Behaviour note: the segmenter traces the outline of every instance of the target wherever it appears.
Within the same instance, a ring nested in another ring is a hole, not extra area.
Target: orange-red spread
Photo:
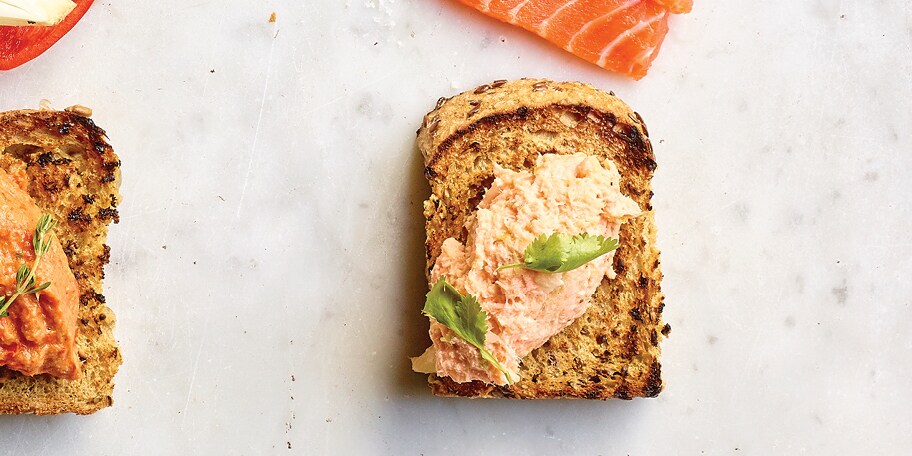
[[[35,295],[20,295],[8,308],[8,316],[0,319],[0,365],[30,375],[45,374],[68,379],[80,378],[81,372],[75,341],[77,330],[77,315],[79,303],[78,287],[60,243],[54,238],[50,249],[41,259],[35,272],[37,284],[51,282],[51,286]],[[22,171],[12,175],[0,170],[0,295],[11,296],[16,291],[16,272],[23,263],[30,266],[34,263],[33,234],[42,213],[24,189],[27,178]]]

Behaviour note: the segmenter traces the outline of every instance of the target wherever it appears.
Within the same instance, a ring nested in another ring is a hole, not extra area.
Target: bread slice
[[[121,362],[121,355],[113,336],[114,314],[106,305],[102,291],[103,267],[109,260],[109,247],[105,245],[108,225],[120,219],[116,208],[121,199],[118,192],[120,161],[107,141],[104,131],[89,118],[74,112],[25,110],[0,113],[0,167],[7,172],[24,168],[30,179],[28,192],[43,211],[54,216],[59,222],[56,232],[81,291],[77,341],[83,376],[75,381],[57,379],[47,375],[28,376],[0,367],[0,413],[32,413],[40,415],[66,413],[89,414],[112,404],[113,378]]]
[[[426,253],[428,278],[445,239],[453,237],[465,243],[467,235],[464,225],[467,216],[474,212],[493,179],[493,164],[516,170],[532,168],[538,154],[582,152],[615,162],[620,171],[622,192],[638,203],[645,214],[621,226],[619,247],[614,258],[615,280],[604,279],[594,294],[586,314],[522,360],[519,383],[502,387],[479,382],[457,383],[447,377],[428,377],[434,395],[471,397],[626,399],[657,396],[662,390],[659,341],[671,330],[661,319],[664,298],[660,289],[661,274],[651,202],[651,180],[656,164],[646,128],[641,117],[611,93],[605,93],[583,83],[557,83],[545,80],[526,79],[510,82],[499,80],[448,99],[440,98],[435,109],[428,114],[418,132],[418,146],[425,159],[425,174],[431,188],[431,197],[423,204],[426,221]]]

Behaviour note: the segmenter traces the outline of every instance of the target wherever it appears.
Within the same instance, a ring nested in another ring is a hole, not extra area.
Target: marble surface
[[[92,107],[123,161],[122,222],[111,230],[112,261],[106,279],[107,302],[117,313],[116,335],[126,359],[118,375],[114,407],[88,417],[0,417],[1,450],[6,454],[734,454],[910,454],[912,357],[912,178],[912,8],[904,1],[806,0],[767,3],[699,1],[693,15],[673,18],[671,33],[649,77],[635,83],[586,64],[519,30],[496,23],[450,0],[164,1],[97,2],[77,29],[41,58],[0,76],[0,109],[32,107],[45,97],[61,108],[78,102]],[[428,192],[413,137],[423,115],[437,99],[494,79],[524,76],[582,80],[616,92],[642,114],[649,126],[659,165],[654,184],[667,299],[666,317],[675,330],[662,347],[666,389],[658,399],[615,402],[446,400],[430,397],[422,376],[409,373],[406,356],[419,354],[426,344],[425,321],[417,314],[424,296],[421,202]]]

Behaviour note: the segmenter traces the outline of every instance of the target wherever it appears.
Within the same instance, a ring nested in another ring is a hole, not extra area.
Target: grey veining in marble
[[[906,1],[801,0],[763,4],[698,0],[693,14],[672,19],[671,32],[650,74],[639,83],[586,64],[522,31],[494,22],[452,0],[176,1],[96,3],[78,28],[40,59],[0,76],[2,110],[35,106],[42,97],[61,107],[79,102],[92,107],[124,162],[122,222],[111,230],[112,259],[105,287],[125,361],[118,376],[114,407],[89,417],[0,417],[1,449],[8,454],[739,454],[908,454],[912,449],[912,389],[912,239],[912,10]],[[421,201],[427,194],[414,132],[436,99],[495,79],[525,76],[586,81],[624,97],[648,122],[659,165],[653,187],[672,336],[663,346],[666,389],[658,399],[626,402],[528,402],[447,400],[430,397],[422,377],[408,372],[407,356],[419,354],[426,343],[426,321],[418,313],[424,294]]]

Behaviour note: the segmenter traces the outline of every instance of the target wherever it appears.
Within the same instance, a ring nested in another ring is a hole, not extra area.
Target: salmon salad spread
[[[514,171],[496,166],[494,180],[475,212],[466,220],[467,240],[465,245],[453,238],[445,240],[431,272],[431,284],[443,277],[461,293],[473,295],[487,314],[488,324],[485,346],[509,373],[513,382],[519,379],[520,360],[585,313],[592,295],[605,277],[614,278],[612,266],[613,252],[601,256],[576,269],[561,273],[548,273],[519,268],[498,270],[500,266],[522,263],[524,250],[540,235],[555,233],[600,235],[617,239],[622,223],[641,212],[636,202],[621,193],[619,172],[612,162],[601,163],[596,157],[578,153],[573,155],[544,154],[538,158],[532,171]],[[434,345],[420,358],[440,376],[447,376],[460,383],[475,381],[503,385],[509,382],[504,373],[482,358],[478,349],[457,336],[448,328],[431,318],[430,335]]]
[[[58,378],[75,379],[81,375],[76,345],[77,317],[79,302],[79,288],[60,244],[55,237],[48,251],[42,257],[35,272],[37,284],[51,282],[50,287],[36,294],[19,295],[8,308],[8,316],[0,318],[0,365],[27,375],[48,374]],[[33,236],[42,213],[25,190],[27,179],[23,171],[8,174],[0,169],[0,294],[11,297],[16,291],[17,270],[24,264],[31,266],[35,260]]]

